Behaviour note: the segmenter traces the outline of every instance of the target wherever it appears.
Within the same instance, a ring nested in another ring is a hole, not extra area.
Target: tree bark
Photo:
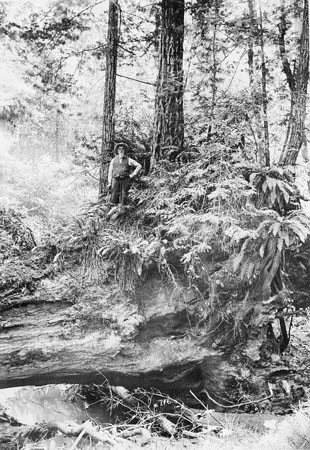
[[[266,338],[261,332],[266,322],[265,309],[262,304],[262,298],[269,300],[272,289],[270,285],[278,267],[279,251],[267,269],[266,281],[261,287],[259,298],[252,296],[248,303],[241,296],[234,306],[235,322],[225,322],[219,312],[206,306],[207,319],[201,319],[201,297],[187,287],[179,285],[168,286],[150,275],[137,287],[135,298],[130,298],[115,284],[107,283],[100,285],[91,282],[82,284],[80,268],[74,266],[51,277],[49,267],[29,273],[29,260],[26,266],[19,265],[21,273],[26,272],[27,278],[24,283],[19,279],[3,283],[0,292],[0,388],[28,385],[39,385],[63,383],[100,384],[107,382],[115,386],[123,386],[130,391],[140,387],[147,390],[156,389],[181,399],[188,405],[197,406],[197,401],[193,395],[200,396],[206,390],[212,398],[222,403],[232,395],[236,397],[234,379],[242,379],[237,370],[245,367],[244,359],[238,360],[238,353],[246,354],[259,368],[260,349]],[[263,370],[259,398],[266,396],[264,379],[268,376],[268,370]],[[238,342],[238,328],[246,324],[247,338]],[[246,386],[257,383],[257,372],[246,378]],[[257,351],[257,361],[253,356]],[[230,287],[231,278],[226,284]],[[270,309],[275,309],[272,303]]]
[[[99,202],[105,193],[105,186],[107,175],[107,168],[108,162],[112,156],[113,152],[115,125],[115,116],[116,81],[117,59],[117,52],[119,36],[119,9],[118,0],[110,0],[109,5],[109,13],[106,58],[106,71],[104,97],[103,116],[102,144],[100,166],[99,195]]]
[[[214,124],[213,125],[214,119],[214,114],[216,105],[217,91],[218,87],[217,85],[218,73],[217,50],[217,19],[212,24],[213,26],[212,45],[212,66],[211,73],[212,71],[211,82],[212,97],[211,100],[210,121],[209,127],[208,136],[212,135]],[[219,17],[219,6],[217,0],[214,5],[214,12],[216,19],[220,18]]]
[[[263,158],[265,166],[270,166],[270,159],[269,138],[269,132],[268,115],[267,111],[268,111],[267,86],[267,74],[265,58],[264,42],[264,38],[263,23],[262,14],[261,3],[259,3],[260,9],[260,41],[261,63],[261,92],[262,104],[263,118],[264,140],[264,150],[263,152],[264,158]]]
[[[267,97],[267,83],[266,79],[267,73],[266,68],[264,46],[264,39],[261,9],[259,19],[256,12],[256,4],[255,0],[248,0],[248,5],[251,29],[248,44],[248,56],[249,76],[251,93],[254,104],[254,115],[255,127],[252,127],[254,139],[256,144],[257,156],[258,161],[262,166],[270,166],[269,141],[269,131],[267,111],[268,106]]]
[[[153,156],[156,159],[163,159],[173,153],[180,152],[183,146],[184,138],[183,92],[183,52],[184,30],[184,0],[162,0],[162,25],[160,46],[159,69],[157,84],[155,104],[155,118],[154,133]]]
[[[255,80],[255,71],[254,56],[255,42],[256,40],[255,35],[257,30],[257,26],[254,5],[254,0],[247,0],[248,4],[249,14],[249,20],[251,28],[248,38],[248,62],[249,78],[249,82],[252,93],[253,89]]]
[[[300,151],[306,140],[305,131],[306,109],[307,93],[309,77],[309,4],[308,0],[304,0],[303,12],[299,12],[301,25],[299,37],[297,45],[297,60],[294,65],[294,70],[291,69],[286,52],[285,39],[287,28],[286,12],[283,4],[281,19],[279,26],[279,45],[282,62],[282,67],[287,79],[291,94],[291,102],[289,119],[285,141],[279,160],[280,165],[295,165]]]
[[[60,120],[61,112],[60,108],[56,106],[56,110],[55,129],[55,162],[57,162],[57,164],[60,160]]]
[[[219,367],[221,358],[210,346],[204,348],[199,338],[188,338],[191,328],[188,302],[193,301],[193,293],[184,290],[184,298],[180,293],[164,289],[157,284],[145,284],[138,293],[135,301],[129,299],[114,285],[97,287],[90,285],[80,292],[79,299],[74,300],[75,295],[70,287],[70,277],[60,279],[50,280],[43,282],[33,295],[24,295],[8,290],[6,296],[1,295],[0,310],[0,388],[28,385],[39,385],[59,383],[103,383],[106,379],[113,385],[121,385],[131,390],[139,386],[146,389],[157,388],[165,392],[175,392],[182,398],[189,395],[190,390],[197,392],[210,371],[212,380]],[[61,288],[60,283],[67,287],[63,295],[59,295]],[[182,330],[182,336],[176,337],[177,330]],[[71,276],[78,277],[77,273],[71,272]],[[201,349],[197,352],[196,343]],[[203,368],[206,363],[209,369]]]

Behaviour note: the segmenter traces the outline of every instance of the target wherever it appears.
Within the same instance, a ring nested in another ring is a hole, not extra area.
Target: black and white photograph
[[[0,450],[310,450],[310,219],[309,0],[0,0]]]

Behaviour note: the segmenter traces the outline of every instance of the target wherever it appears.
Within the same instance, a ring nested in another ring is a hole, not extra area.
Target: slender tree
[[[279,27],[279,45],[283,70],[286,76],[291,95],[290,113],[284,145],[280,157],[279,161],[281,165],[295,165],[299,152],[306,140],[305,133],[306,108],[307,92],[309,77],[309,0],[304,0],[303,4],[303,8],[297,7],[295,9],[297,28],[299,35],[297,39],[297,45],[296,60],[292,69],[288,59],[285,42],[286,35],[288,28],[287,14],[284,2],[282,4],[282,12]]]
[[[107,167],[108,162],[112,155],[113,151],[115,128],[115,118],[114,120],[115,110],[116,84],[117,56],[117,52],[119,36],[119,9],[118,0],[110,0],[109,5],[109,15],[106,54],[106,70],[104,95],[103,118],[102,143],[101,152],[100,170],[99,191],[99,201],[101,200],[105,192],[105,186]]]
[[[261,93],[262,101],[261,99],[262,107],[263,120],[264,140],[263,159],[266,166],[270,166],[270,159],[269,136],[268,111],[267,86],[267,74],[265,53],[264,36],[262,12],[261,4],[260,0],[259,0],[259,4],[260,16],[259,22],[260,34],[259,32],[260,40],[261,66]]]
[[[60,161],[60,133],[61,111],[59,107],[56,108],[55,128],[55,161],[58,162]]]
[[[209,131],[209,137],[213,130],[213,126],[216,104],[217,99],[218,83],[218,76],[219,66],[217,58],[218,47],[217,45],[218,35],[217,30],[218,24],[219,10],[219,6],[218,1],[215,1],[214,6],[214,15],[216,19],[212,23],[213,28],[211,44],[212,51],[212,55],[211,82],[212,95],[211,100],[210,118]]]
[[[255,69],[254,60],[255,38],[257,24],[254,6],[254,0],[247,0],[249,12],[250,33],[249,32],[248,41],[248,65],[250,84],[251,89],[253,89],[255,78],[254,79]]]
[[[248,42],[248,59],[250,86],[254,104],[255,113],[254,117],[255,123],[255,130],[252,128],[257,149],[257,158],[260,164],[269,166],[270,162],[269,137],[269,131],[267,109],[268,109],[267,94],[267,74],[265,58],[263,24],[261,6],[259,2],[259,9],[260,13],[258,18],[256,0],[247,0],[251,27]]]
[[[183,91],[183,52],[184,30],[184,0],[162,0],[161,6],[162,22],[159,61],[159,68],[155,104],[155,129],[154,134],[153,157],[156,159],[163,159],[172,152],[174,153],[182,150],[184,139]]]

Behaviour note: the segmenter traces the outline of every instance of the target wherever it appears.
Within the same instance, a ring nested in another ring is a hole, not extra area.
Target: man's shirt
[[[140,171],[142,167],[141,164],[134,160],[128,157],[126,157],[128,161],[128,165],[131,167],[135,167],[135,170],[132,172],[131,176],[134,177]],[[110,163],[108,175],[108,184],[111,184],[113,176],[113,168],[114,162],[116,158],[119,158],[119,156],[115,156],[111,161]]]

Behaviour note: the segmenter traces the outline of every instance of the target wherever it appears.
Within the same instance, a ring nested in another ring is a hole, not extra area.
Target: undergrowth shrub
[[[7,210],[3,208],[4,209],[0,209],[0,232],[5,233],[12,238],[13,243],[19,247],[25,250],[31,250],[36,244],[32,231],[32,230],[23,223],[23,218],[21,214],[12,209]],[[8,239],[8,237],[5,238]]]
[[[152,174],[141,179],[140,184],[131,190],[130,199],[134,206],[112,222],[106,219],[106,206],[93,203],[65,230],[63,242],[65,251],[79,251],[84,278],[105,282],[113,276],[122,289],[133,295],[138,284],[147,272],[154,269],[175,286],[186,280],[187,285],[196,289],[204,300],[221,298],[216,291],[221,290],[221,282],[217,272],[221,270],[225,261],[225,276],[233,278],[236,274],[245,285],[252,286],[265,270],[266,262],[276,254],[281,254],[281,263],[286,250],[298,247],[307,238],[310,222],[298,206],[298,194],[290,172],[278,167],[263,169],[241,162],[236,155],[231,159],[223,146],[217,144],[206,148],[202,147],[199,156],[193,161],[185,164],[160,162]],[[212,301],[213,305],[221,303]]]
[[[74,253],[78,255],[78,260],[81,266],[83,280],[99,283],[105,283],[111,278],[117,282],[121,289],[131,295],[135,294],[137,284],[142,281],[146,271],[151,267],[164,276],[173,279],[173,275],[165,255],[165,243],[155,239],[151,240],[147,239],[137,229],[118,227],[103,219],[100,213],[100,205],[91,204],[84,213],[72,221],[63,232],[58,244],[59,254],[68,255]]]
[[[130,197],[133,206],[109,221],[107,216],[108,204],[86,203],[80,215],[74,213],[77,203],[81,209],[81,202],[77,190],[72,197],[66,187],[71,183],[78,189],[82,189],[86,179],[82,177],[76,185],[73,174],[69,173],[70,165],[44,167],[36,178],[27,181],[30,194],[36,192],[34,199],[25,202],[26,218],[37,222],[35,227],[50,230],[52,243],[56,246],[55,267],[63,271],[71,257],[81,267],[81,282],[107,283],[114,278],[122,290],[133,296],[149,272],[154,272],[173,288],[190,287],[197,292],[206,308],[202,308],[203,313],[216,311],[220,321],[232,323],[235,298],[228,309],[226,278],[233,281],[238,296],[245,295],[246,290],[254,287],[256,282],[264,274],[268,261],[278,255],[280,264],[285,262],[285,251],[296,248],[307,238],[310,227],[309,220],[298,207],[299,196],[290,173],[281,168],[262,169],[240,160],[237,154],[231,155],[225,145],[216,144],[202,147],[197,151],[194,159],[186,163],[164,161],[158,164],[149,176],[143,178],[131,188]],[[14,198],[16,204],[27,197],[25,192]],[[43,203],[45,208],[32,210],[34,202],[37,206]],[[89,198],[94,192],[91,186],[86,192]],[[67,200],[60,199],[61,192]],[[47,182],[42,186],[43,176]]]
[[[41,242],[49,232],[68,222],[69,218],[78,214],[82,203],[97,198],[97,187],[95,181],[84,173],[82,169],[73,165],[69,159],[64,159],[59,163],[53,162],[48,156],[39,158],[35,164],[20,162],[12,157],[7,159],[7,168],[6,175],[2,181],[2,187],[0,195],[0,206],[18,211],[23,215],[24,221],[32,230],[36,241]]]

